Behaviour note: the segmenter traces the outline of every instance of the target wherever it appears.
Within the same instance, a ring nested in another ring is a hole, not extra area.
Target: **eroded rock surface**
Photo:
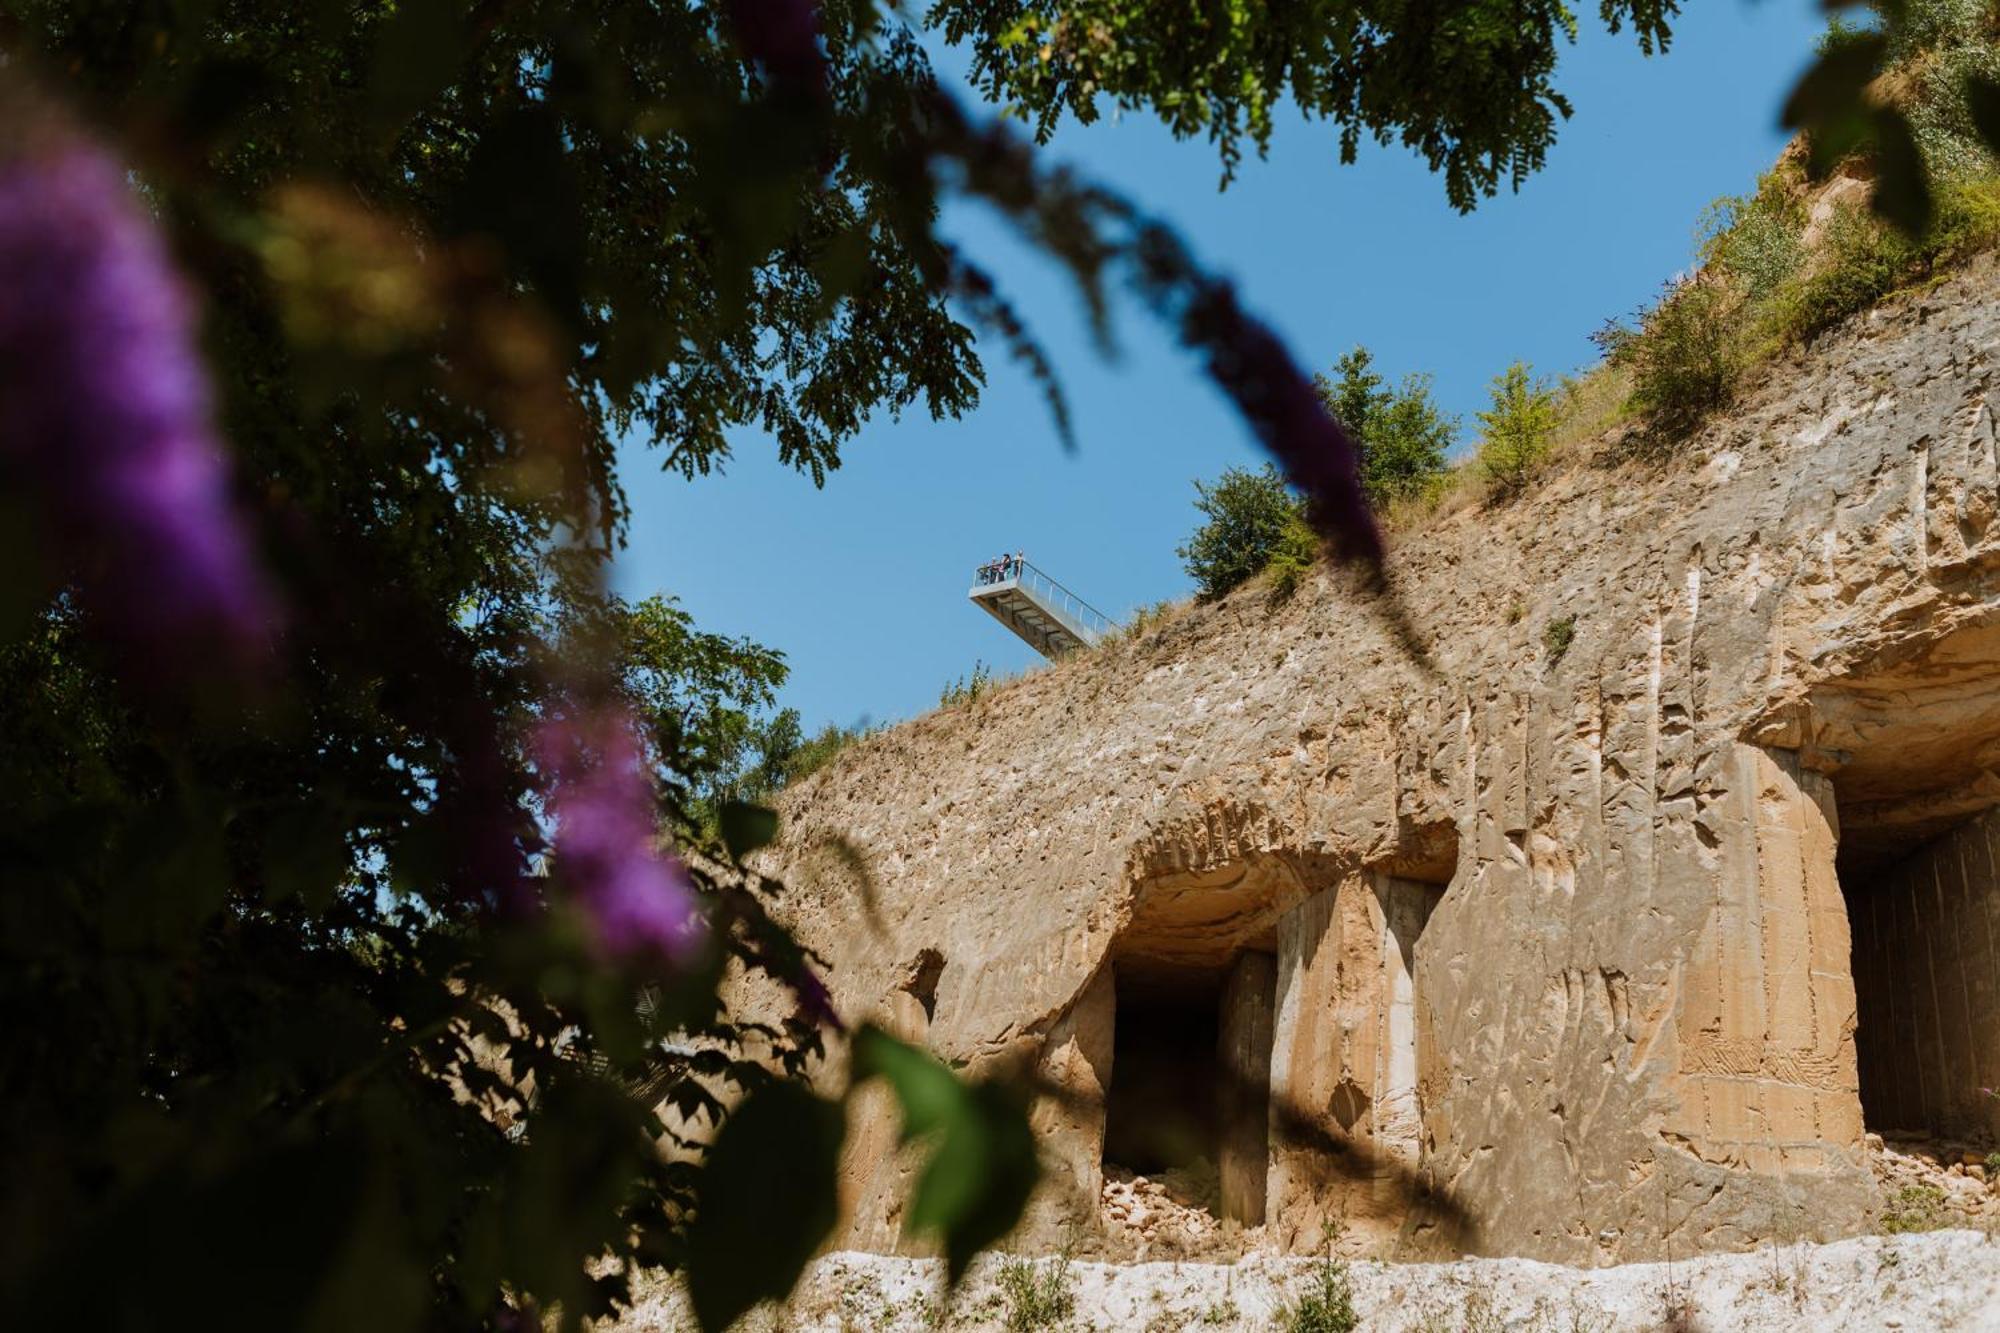
[[[1508,507],[1448,516],[1398,542],[1392,561],[1402,607],[1429,649],[1429,669],[1401,645],[1384,610],[1327,569],[1279,606],[1257,588],[870,740],[788,796],[779,871],[794,887],[790,918],[828,960],[835,999],[850,1015],[879,1014],[956,1062],[1028,1057],[1073,1094],[1037,1111],[1053,1169],[1024,1243],[1049,1244],[1069,1222],[1098,1235],[1107,1141],[1128,1157],[1202,1151],[1222,1169],[1221,1219],[1287,1249],[1311,1249],[1332,1217],[1409,1255],[1470,1250],[1596,1264],[1868,1229],[1883,1207],[1863,1133],[1927,1131],[1986,1146],[1999,1135],[2000,1008],[2000,738],[1999,276],[1983,261],[1936,289],[1859,320],[1766,374],[1732,413],[1666,460],[1617,460],[1611,447]],[[885,1129],[848,1162],[849,1245],[894,1249],[908,1170]],[[1121,1076],[1165,1079],[1145,1115],[1120,1108]],[[1245,1097],[1266,1105],[1262,1164],[1246,1166]],[[866,858],[877,910],[828,844],[837,838]],[[1243,1078],[1244,1051],[1262,1040],[1269,1066]]]

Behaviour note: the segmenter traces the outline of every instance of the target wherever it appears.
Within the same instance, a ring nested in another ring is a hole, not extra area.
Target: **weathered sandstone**
[[[1917,1131],[1991,1148],[1999,1137],[2000,996],[2000,733],[1999,269],[1983,261],[1935,289],[1863,318],[1764,373],[1736,409],[1664,460],[1606,446],[1511,506],[1445,516],[1396,544],[1392,573],[1430,666],[1399,644],[1382,609],[1329,569],[1277,605],[1260,587],[873,738],[788,795],[777,871],[794,886],[789,918],[826,957],[835,998],[970,1066],[1025,1054],[1069,1094],[1037,1110],[1052,1169],[1028,1241],[1047,1242],[1067,1220],[1097,1230],[1104,1164],[1193,1149],[1217,1170],[1220,1215],[1266,1245],[1308,1250],[1332,1218],[1407,1255],[1469,1251],[1598,1264],[1866,1230],[1880,1207],[1863,1132]],[[849,1246],[895,1249],[908,1167],[876,1103],[847,1167]],[[826,843],[838,837],[866,858],[877,911]]]

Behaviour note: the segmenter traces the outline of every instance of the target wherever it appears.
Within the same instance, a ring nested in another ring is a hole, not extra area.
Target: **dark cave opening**
[[[2000,1138],[2000,1102],[1983,1091],[2000,1073],[2000,930],[2000,811],[1989,811],[1912,845],[1867,839],[1868,855],[1841,855],[1835,864],[1849,923],[1857,1024],[1855,1036],[1858,1079],[1864,1126],[1888,1137],[1944,1138],[1991,1143]]]
[[[1222,1071],[1218,1050],[1222,977],[1217,973],[1179,972],[1149,976],[1140,969],[1120,967],[1116,976],[1112,1077],[1107,1096],[1103,1161],[1146,1177],[1175,1172],[1212,1174],[1218,1157]]]

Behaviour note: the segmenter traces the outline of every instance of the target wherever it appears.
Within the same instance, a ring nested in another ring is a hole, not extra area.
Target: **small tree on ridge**
[[[1532,377],[1528,364],[1517,360],[1491,382],[1491,409],[1476,414],[1485,432],[1478,456],[1482,470],[1504,492],[1522,490],[1546,456],[1559,420],[1558,393],[1545,378]]]
[[[1211,484],[1196,480],[1196,506],[1206,519],[1177,551],[1203,599],[1216,599],[1261,572],[1286,543],[1288,531],[1303,526],[1301,504],[1272,465],[1267,464],[1260,469],[1230,468]]]

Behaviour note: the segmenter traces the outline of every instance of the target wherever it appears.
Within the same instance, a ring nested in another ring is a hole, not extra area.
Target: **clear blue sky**
[[[944,228],[1001,279],[1055,360],[1073,404],[1080,451],[1063,453],[1038,392],[995,347],[986,349],[988,383],[980,407],[960,421],[931,422],[922,412],[869,424],[823,489],[776,464],[773,444],[752,431],[737,438],[726,473],[685,482],[636,445],[621,458],[635,514],[614,581],[626,596],[673,593],[708,630],[749,636],[788,655],[793,676],[782,696],[809,724],[897,721],[935,706],[941,686],[982,660],[1003,674],[1037,664],[1038,657],[965,599],[975,564],[1015,548],[1114,618],[1191,589],[1174,551],[1194,524],[1192,479],[1263,459],[1243,425],[1167,333],[1136,308],[1121,312],[1122,358],[1108,365],[1091,350],[1071,287],[980,205],[949,209]],[[1369,346],[1383,372],[1431,371],[1441,403],[1470,422],[1492,376],[1517,357],[1551,373],[1590,363],[1588,335],[1608,317],[1631,311],[1690,259],[1694,224],[1711,198],[1748,189],[1782,146],[1777,110],[1824,22],[1811,0],[1711,0],[1681,16],[1670,54],[1643,59],[1629,35],[1606,36],[1586,5],[1579,43],[1565,54],[1558,79],[1576,108],[1542,172],[1464,217],[1446,205],[1441,183],[1405,150],[1364,145],[1358,164],[1341,167],[1332,128],[1285,116],[1266,160],[1249,159],[1225,193],[1211,145],[1174,139],[1147,117],[1063,129],[1047,149],[1176,223],[1206,263],[1238,280],[1246,303],[1274,323],[1306,365],[1321,369],[1357,342]]]

